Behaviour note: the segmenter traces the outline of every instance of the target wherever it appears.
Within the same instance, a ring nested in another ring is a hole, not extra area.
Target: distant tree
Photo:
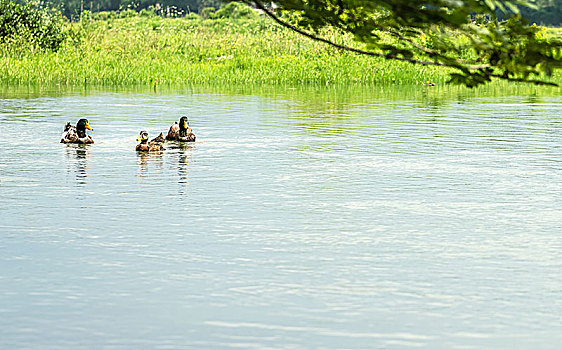
[[[130,8],[138,10],[146,9],[152,6],[164,9],[170,7],[174,7],[184,12],[197,12],[206,7],[214,7],[218,8],[221,4],[221,0],[44,0],[44,2],[60,10],[68,18],[75,18],[79,16],[81,10],[96,11],[118,11],[124,9]],[[18,0],[18,2],[25,2],[28,0]]]
[[[21,4],[8,0],[0,0],[0,43],[10,42],[25,46],[29,45],[39,49],[52,50],[57,51],[67,36],[60,13],[46,10],[37,6],[33,6],[29,3]]]
[[[303,35],[341,49],[364,55],[381,57],[386,59],[404,61],[422,65],[430,65],[455,68],[455,72],[451,74],[451,82],[473,87],[488,82],[493,78],[517,82],[556,85],[545,80],[544,76],[550,76],[553,70],[562,66],[562,43],[560,38],[546,38],[539,27],[531,26],[519,14],[519,6],[529,6],[526,0],[503,1],[497,0],[289,0],[270,1],[250,0],[225,0],[241,2],[260,10],[281,25]],[[356,41],[365,44],[365,50],[341,45],[320,35],[320,29],[330,27],[352,35]],[[470,51],[476,59],[470,62],[459,58],[459,51]],[[498,21],[496,11],[506,14],[507,21]],[[383,39],[384,34],[395,37],[395,44]],[[465,41],[455,40],[460,36],[465,37]],[[477,22],[475,18],[485,18]]]

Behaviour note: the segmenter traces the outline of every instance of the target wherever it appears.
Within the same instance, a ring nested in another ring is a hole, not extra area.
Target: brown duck
[[[188,118],[185,116],[181,116],[179,123],[175,122],[170,128],[166,136],[166,140],[173,141],[191,142],[195,142],[196,137],[192,130],[189,126],[188,122]]]
[[[162,132],[155,138],[149,141],[148,132],[143,130],[139,134],[137,141],[141,141],[136,147],[136,151],[143,152],[155,152],[165,150],[163,143],[165,142],[164,137]]]

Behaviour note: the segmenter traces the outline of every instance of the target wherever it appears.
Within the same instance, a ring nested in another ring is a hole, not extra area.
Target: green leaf
[[[485,3],[491,11],[494,11],[496,7],[495,4],[496,3],[492,0],[484,0]]]

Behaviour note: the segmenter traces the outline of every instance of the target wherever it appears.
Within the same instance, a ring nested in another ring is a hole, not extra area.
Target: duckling
[[[162,143],[164,140],[163,133],[159,133],[161,134],[148,142],[148,132],[143,130],[139,134],[139,136],[136,140],[141,142],[136,146],[136,151],[145,152],[152,152],[165,150]]]
[[[185,115],[180,118],[179,125],[177,121],[171,126],[166,136],[166,140],[176,141],[191,142],[195,142],[196,137],[188,123],[188,119]]]
[[[86,129],[93,131],[93,128],[91,128],[87,119],[80,119],[74,127],[70,122],[66,123],[60,142],[63,143],[68,143],[89,144],[93,144],[94,142],[93,138],[89,135],[86,134]]]

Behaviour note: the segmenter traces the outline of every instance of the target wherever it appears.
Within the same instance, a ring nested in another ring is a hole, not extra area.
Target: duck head
[[[90,127],[88,120],[83,118],[78,121],[76,127],[77,133],[79,138],[83,138],[86,137],[86,129],[93,131],[93,128]]]
[[[148,140],[148,132],[143,130],[142,131],[141,130],[137,139],[137,141],[141,141],[141,143],[146,143]]]
[[[180,119],[179,128],[180,128],[179,132],[179,136],[182,137],[186,137],[188,133],[189,127],[188,120],[186,116],[182,116]]]
[[[189,128],[188,119],[186,116],[181,116],[179,124],[180,130],[187,130]]]

